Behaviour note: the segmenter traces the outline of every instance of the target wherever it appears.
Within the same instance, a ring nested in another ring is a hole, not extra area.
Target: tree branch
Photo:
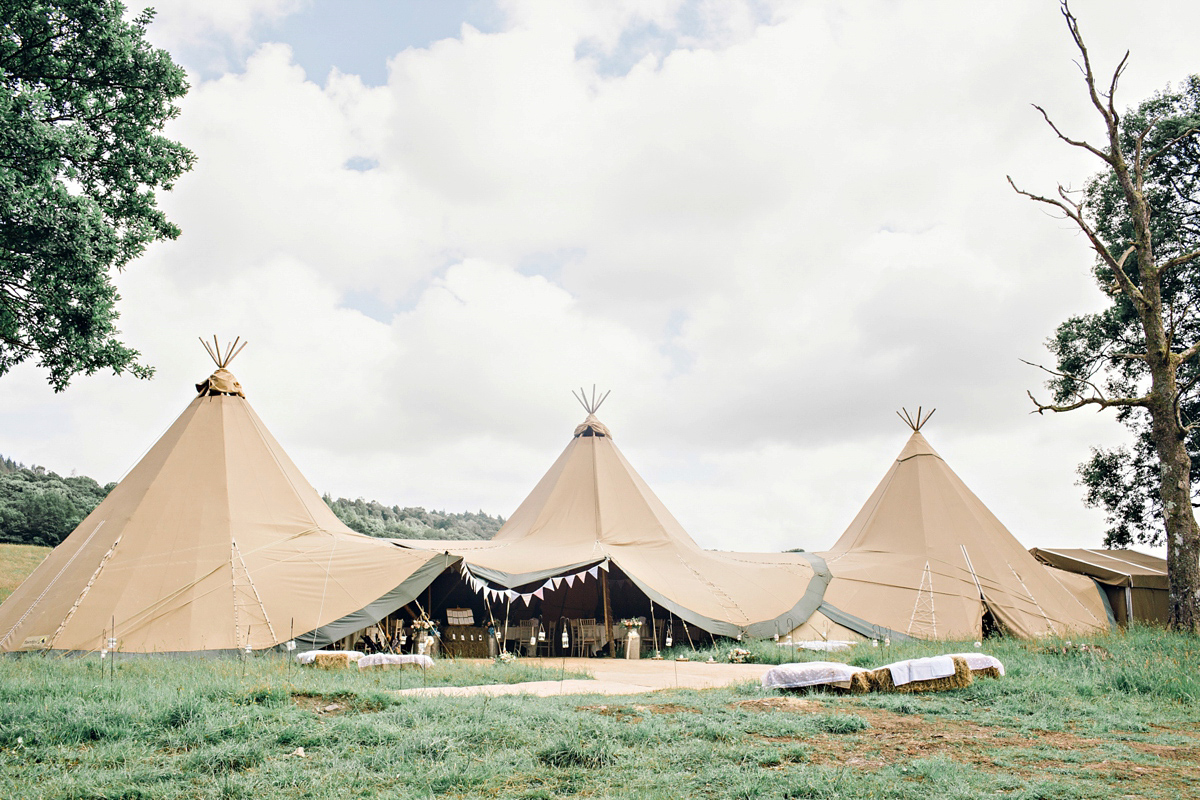
[[[1040,112],[1046,122],[1060,139],[1072,146],[1084,149],[1093,154],[1107,163],[1111,164],[1111,159],[1108,154],[1083,140],[1075,140],[1070,138],[1063,134],[1050,117],[1042,106],[1035,104],[1031,104],[1036,110]]]
[[[1177,364],[1180,364],[1184,363],[1200,354],[1200,341],[1198,341],[1177,355]]]
[[[1090,380],[1056,371],[1035,363],[1020,359],[1024,363],[1060,378],[1065,378],[1086,385],[1094,391],[1096,395],[1089,397],[1081,397],[1073,403],[1062,405],[1041,403],[1027,389],[1027,394],[1036,407],[1034,413],[1042,414],[1046,411],[1061,412],[1071,411],[1087,405],[1097,405],[1101,410],[1111,407],[1146,407],[1150,400],[1150,396],[1110,398],[1105,397],[1101,389]]]
[[[1194,135],[1200,133],[1200,127],[1191,127],[1183,133],[1167,142],[1161,147],[1146,157],[1144,164],[1149,164],[1167,151],[1176,144]]]
[[[1063,187],[1059,186],[1060,199],[1049,198],[1020,189],[1010,176],[1005,176],[1014,191],[1037,202],[1056,207],[1075,223],[1088,238],[1094,250],[1116,274],[1119,287],[1133,302],[1144,305],[1146,300],[1139,288],[1135,285],[1123,269],[1124,264],[1129,256],[1137,249],[1131,245],[1118,260],[1114,258],[1097,234],[1082,217],[1082,204],[1071,201]]]
[[[1104,118],[1110,129],[1114,119],[1113,112],[1101,101],[1101,95],[1096,88],[1095,79],[1087,49],[1078,28],[1078,21],[1071,12],[1066,1],[1062,0],[1060,10],[1068,26],[1069,31],[1076,46],[1083,60],[1081,68],[1087,84],[1091,101]],[[1129,56],[1128,51],[1114,74],[1111,87],[1115,89],[1118,78]],[[1113,103],[1109,94],[1109,107]]]
[[[1192,252],[1176,257],[1165,262],[1160,266],[1160,270],[1164,270],[1185,264],[1200,257],[1200,249]]]

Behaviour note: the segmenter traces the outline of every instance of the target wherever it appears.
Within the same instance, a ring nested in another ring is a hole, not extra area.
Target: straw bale
[[[347,653],[317,653],[313,660],[313,666],[322,669],[330,670],[347,668],[351,666],[351,659]]]
[[[975,678],[987,677],[1000,679],[1001,674],[998,668],[993,666],[972,670],[971,671],[971,675]]]
[[[971,684],[973,679],[972,672],[963,658],[954,655],[952,659],[955,669],[955,674],[943,678],[921,681],[915,681],[899,686],[894,685],[890,670],[887,666],[865,673],[873,691],[896,693],[913,693],[931,691],[944,691],[965,688]]]

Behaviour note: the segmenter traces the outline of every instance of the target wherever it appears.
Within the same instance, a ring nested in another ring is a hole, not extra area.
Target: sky
[[[231,367],[259,415],[318,491],[394,504],[509,515],[553,462],[584,415],[571,389],[612,391],[599,414],[625,455],[702,547],[742,550],[825,549],[840,535],[902,448],[909,432],[894,412],[938,409],[922,433],[1025,546],[1101,547],[1104,515],[1084,507],[1075,469],[1092,448],[1126,440],[1111,412],[1034,416],[1027,389],[1044,398],[1043,375],[1020,360],[1051,363],[1043,342],[1064,319],[1103,308],[1085,241],[1072,227],[1012,192],[1005,176],[1038,193],[1082,184],[1100,164],[1057,141],[1030,103],[1041,103],[1066,132],[1097,141],[1103,130],[1087,99],[1068,34],[1054,2],[671,0],[162,0],[148,37],[187,69],[192,87],[166,132],[195,151],[198,165],[158,201],[184,235],[155,245],[118,276],[122,337],[158,370],[150,382],[98,373],[56,395],[33,365],[5,375],[0,400],[0,454],[59,472],[117,481],[179,415],[213,367],[197,336],[249,341]],[[1127,48],[1133,53],[1117,97],[1125,108],[1200,69],[1194,39],[1200,3],[1097,0],[1073,4],[1098,71],[1108,75]]]

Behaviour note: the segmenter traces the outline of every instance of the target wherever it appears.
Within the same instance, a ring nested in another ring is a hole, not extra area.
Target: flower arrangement
[[[412,626],[415,631],[423,631],[432,636],[437,636],[437,631],[435,622],[427,617],[422,617],[413,621]]]
[[[499,665],[516,663],[518,659],[517,654],[509,651],[501,651],[494,659],[494,664]]]
[[[732,648],[728,655],[728,661],[731,663],[749,663],[753,661],[753,654],[748,650],[740,648]]]
[[[640,627],[641,621],[635,618],[625,618],[620,620],[619,624],[625,627],[627,631],[631,631]]]

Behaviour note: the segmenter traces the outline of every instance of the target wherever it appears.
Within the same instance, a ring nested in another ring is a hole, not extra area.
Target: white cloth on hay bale
[[[829,685],[841,688],[850,688],[853,675],[867,671],[861,668],[838,662],[830,662],[816,661],[779,665],[771,668],[762,676],[761,683],[764,688],[798,688],[821,685]]]
[[[1005,673],[1005,669],[1003,663],[997,658],[993,656],[979,652],[954,653],[949,658],[958,657],[963,658],[967,663],[969,670],[976,671],[989,668],[995,668],[1002,677]]]
[[[918,681],[925,681],[948,677],[955,675],[955,667],[951,656],[936,656],[924,658],[914,659],[896,662],[887,665],[894,684],[899,686]]]
[[[836,640],[806,640],[795,643],[799,648],[812,651],[827,652],[833,652],[844,651],[852,649],[855,642]],[[788,646],[785,642],[780,645]]]
[[[303,665],[312,664],[318,654],[335,655],[345,655],[350,662],[357,662],[364,654],[357,651],[342,651],[314,650],[298,653],[296,656],[297,662]]]
[[[433,667],[435,662],[428,656],[406,654],[402,655],[390,654],[373,654],[364,656],[357,661],[358,669],[366,669],[375,667],[412,665],[425,669]]]

